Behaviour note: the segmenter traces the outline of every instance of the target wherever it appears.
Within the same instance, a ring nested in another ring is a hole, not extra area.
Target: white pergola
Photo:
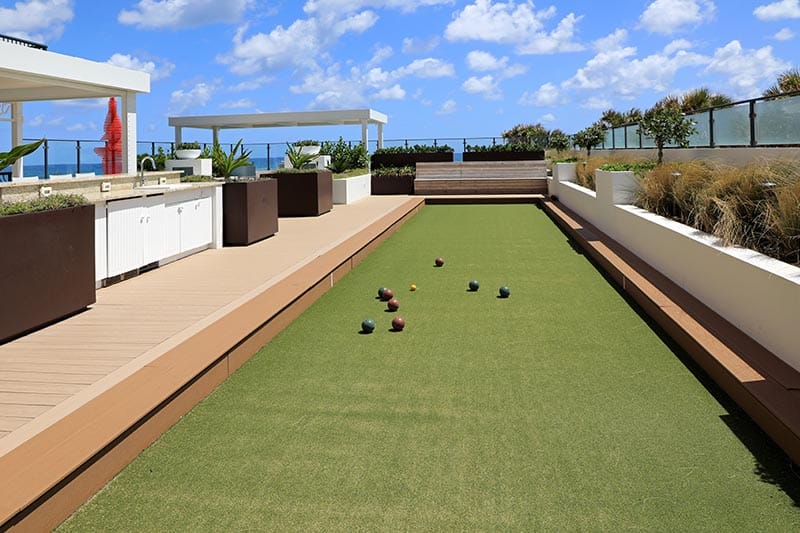
[[[364,147],[368,147],[368,126],[372,124],[377,125],[377,142],[379,148],[383,146],[383,128],[388,119],[386,115],[371,109],[346,110],[266,113],[169,117],[168,124],[174,127],[176,144],[182,142],[182,128],[212,129],[213,141],[216,145],[219,141],[219,131],[225,129],[290,127],[305,126],[360,125]]]
[[[66,55],[28,46],[23,43],[0,40],[0,120],[11,122],[11,139],[10,148],[0,141],[0,152],[23,143],[23,102],[75,99],[119,97],[121,104],[120,115],[123,128],[123,172],[136,172],[136,94],[150,92],[150,74]],[[13,167],[12,176],[22,176],[23,163],[20,159]]]

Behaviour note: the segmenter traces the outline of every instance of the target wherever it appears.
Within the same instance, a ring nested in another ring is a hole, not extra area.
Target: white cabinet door
[[[164,196],[160,196],[146,197],[142,211],[143,219],[143,229],[144,233],[143,242],[143,246],[142,265],[146,265],[157,261],[164,257],[165,234],[164,229],[165,209]]]
[[[144,234],[143,227],[144,221],[142,199],[138,198],[108,202],[107,207],[108,235],[107,233],[108,273],[109,277],[121,274],[142,266],[142,256],[144,241]]]
[[[181,249],[184,251],[206,246],[212,241],[212,205],[210,197],[205,197],[192,200],[184,203],[184,208],[181,214]]]
[[[181,245],[180,241],[181,235],[181,230],[180,217],[182,209],[181,202],[170,202],[165,205],[164,216],[164,257],[171,257],[181,253]]]

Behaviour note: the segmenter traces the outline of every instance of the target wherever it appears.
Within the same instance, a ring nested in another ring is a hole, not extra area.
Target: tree
[[[667,101],[663,100],[650,109],[646,111],[639,124],[639,132],[643,135],[653,138],[658,151],[658,164],[662,164],[664,144],[675,143],[682,147],[687,147],[690,135],[696,131],[693,121],[684,116],[679,107],[675,106],[673,97]]]
[[[507,131],[503,132],[502,136],[508,144],[520,144],[532,146],[544,149],[547,145],[549,135],[549,131],[539,123],[534,125],[526,124],[519,124]]]
[[[731,104],[734,101],[729,96],[717,93],[712,93],[707,87],[702,87],[688,91],[680,97],[680,107],[683,113],[689,113],[712,107]]]
[[[596,123],[578,132],[573,135],[573,145],[587,149],[587,158],[590,157],[591,151],[592,148],[601,144],[605,137],[605,131],[600,123]]]
[[[567,151],[570,147],[570,140],[569,136],[565,134],[561,129],[555,129],[550,132],[547,148],[555,150],[558,152]]]
[[[800,91],[800,69],[794,68],[784,72],[778,76],[776,83],[768,88],[762,95],[766,97],[772,97],[779,96],[783,94],[796,92]]]

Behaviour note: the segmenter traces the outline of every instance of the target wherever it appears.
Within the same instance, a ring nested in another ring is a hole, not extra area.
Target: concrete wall
[[[796,328],[796,318],[800,310],[800,269],[745,248],[721,246],[716,238],[693,228],[648,212],[631,205],[634,179],[632,173],[596,171],[597,193],[568,182],[559,182],[555,174],[553,180],[561,202],[683,288],[794,368],[800,371],[800,328]]]
[[[800,160],[800,148],[777,147],[773,148],[767,147],[737,147],[733,148],[664,148],[664,161],[668,162],[679,161],[687,161],[700,159],[712,161],[735,166],[740,166],[769,159],[793,159]],[[592,154],[599,157],[622,156],[637,159],[657,159],[657,151],[654,147],[650,149],[620,149],[616,150],[604,149],[592,149]]]

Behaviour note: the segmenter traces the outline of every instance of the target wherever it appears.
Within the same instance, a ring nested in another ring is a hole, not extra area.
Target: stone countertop
[[[173,189],[168,188],[169,184],[164,186],[165,188],[150,189],[146,188],[136,188],[112,191],[107,193],[103,193],[89,194],[85,195],[90,202],[97,203],[131,198],[152,196],[157,195],[165,195],[182,192],[216,187],[222,185],[222,182],[197,182],[193,183],[184,183],[185,187]]]

